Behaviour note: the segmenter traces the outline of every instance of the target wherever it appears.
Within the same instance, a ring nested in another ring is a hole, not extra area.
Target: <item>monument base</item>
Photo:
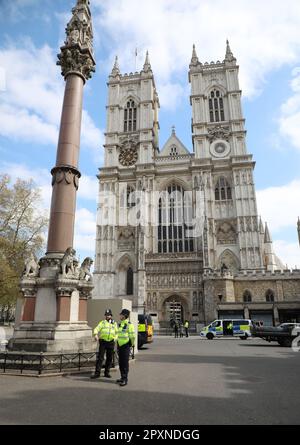
[[[74,323],[66,322],[57,322],[53,323],[45,322],[22,322],[15,328],[13,338],[11,338],[8,344],[8,351],[15,351],[38,352],[62,352],[66,353],[83,352],[91,352],[96,350],[96,343],[93,338],[91,329],[86,322],[78,322]]]

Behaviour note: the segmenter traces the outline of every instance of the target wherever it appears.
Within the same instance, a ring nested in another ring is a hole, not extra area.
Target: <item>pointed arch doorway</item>
[[[172,319],[178,322],[178,323],[183,322],[186,316],[187,309],[185,304],[183,300],[180,296],[176,295],[173,295],[169,297],[164,301],[164,311],[166,319],[169,323]]]

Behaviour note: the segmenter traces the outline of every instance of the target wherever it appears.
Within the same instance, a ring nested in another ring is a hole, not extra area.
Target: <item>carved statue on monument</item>
[[[39,266],[37,261],[33,253],[30,253],[28,257],[26,258],[25,263],[25,268],[24,272],[23,277],[37,277],[39,272]]]
[[[79,280],[93,281],[92,280],[93,278],[91,272],[90,273],[90,268],[93,263],[93,262],[92,258],[88,257],[86,257],[82,263],[80,268],[79,275]]]
[[[76,265],[78,264],[78,260],[76,258],[76,251],[72,247],[68,247],[70,248],[67,248],[61,262],[61,272],[63,277],[67,277],[71,273],[74,278],[76,274]]]

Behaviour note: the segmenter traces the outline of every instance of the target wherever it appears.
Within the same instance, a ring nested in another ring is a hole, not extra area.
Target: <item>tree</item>
[[[26,181],[19,179],[12,185],[9,175],[0,175],[0,306],[7,306],[9,307],[15,303],[16,299],[20,294],[19,285],[20,278],[23,272],[25,259],[31,253],[37,256],[41,254],[44,243],[44,232],[47,226],[48,221],[43,210],[41,208],[41,200],[40,191],[34,184],[32,180]]]

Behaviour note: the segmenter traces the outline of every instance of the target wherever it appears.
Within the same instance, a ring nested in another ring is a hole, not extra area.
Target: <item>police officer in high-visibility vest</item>
[[[185,336],[188,337],[189,335],[189,324],[188,320],[185,320],[184,326],[185,330]]]
[[[117,336],[118,327],[117,323],[113,320],[112,316],[112,312],[109,308],[105,312],[105,319],[100,321],[94,331],[95,341],[99,340],[99,350],[96,361],[96,366],[95,373],[90,377],[93,379],[99,378],[100,375],[105,353],[106,353],[105,371],[104,376],[111,379],[110,370],[109,372],[112,362],[113,354],[115,343]]]
[[[124,386],[128,384],[129,362],[130,349],[135,343],[135,333],[133,324],[129,320],[130,311],[126,309],[123,309],[120,314],[120,320],[118,331],[117,340],[119,360],[119,366],[121,378],[116,381],[120,386]]]

